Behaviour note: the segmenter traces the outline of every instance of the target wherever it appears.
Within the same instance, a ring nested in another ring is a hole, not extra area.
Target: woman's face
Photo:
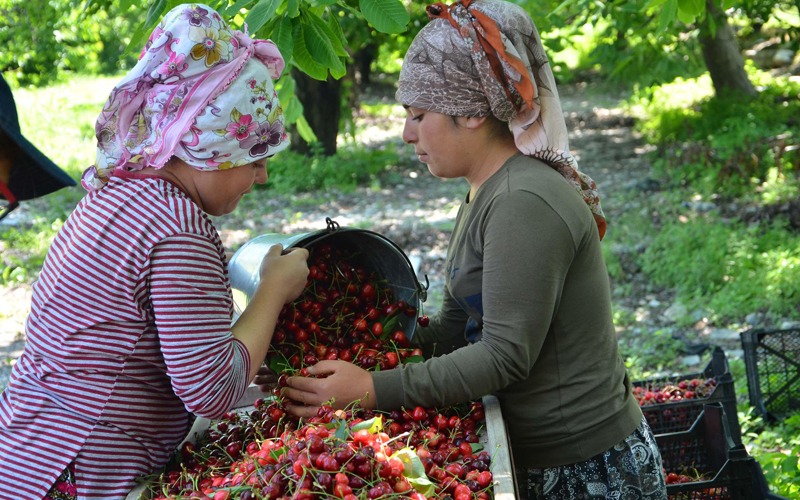
[[[463,129],[456,125],[451,117],[437,112],[429,111],[414,107],[406,107],[407,114],[402,137],[405,142],[414,146],[415,152],[419,157],[420,161],[427,164],[430,171],[434,176],[445,178],[455,178],[465,176],[471,149],[464,144]]]
[[[200,171],[192,169],[195,173],[194,178],[194,183],[203,208],[206,213],[215,216],[224,215],[233,212],[244,195],[250,192],[255,184],[266,184],[268,176],[266,168],[267,158],[259,161],[226,170]]]

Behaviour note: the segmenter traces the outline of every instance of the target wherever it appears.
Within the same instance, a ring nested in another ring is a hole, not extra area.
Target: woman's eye
[[[412,118],[415,121],[419,121],[417,122],[421,121],[423,114],[421,114],[417,116]]]

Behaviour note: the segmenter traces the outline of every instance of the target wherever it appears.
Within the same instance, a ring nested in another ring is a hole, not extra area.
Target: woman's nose
[[[412,144],[417,141],[417,136],[415,128],[416,128],[414,122],[412,122],[407,118],[405,122],[403,131],[402,138],[405,143]]]
[[[264,167],[257,168],[255,182],[259,184],[264,184],[267,182],[268,176],[266,165],[266,163],[262,166]]]

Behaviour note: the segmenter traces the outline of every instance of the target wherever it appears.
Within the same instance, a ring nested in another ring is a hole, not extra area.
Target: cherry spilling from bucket
[[[296,301],[282,308],[266,361],[274,372],[308,376],[307,368],[323,360],[340,360],[353,363],[368,370],[386,370],[395,368],[402,363],[422,361],[421,351],[411,347],[403,328],[417,315],[417,308],[401,300],[396,300],[387,281],[357,264],[358,254],[346,254],[329,244],[310,247],[308,282],[302,294]],[[423,318],[427,322],[427,315],[419,318],[421,326]]]

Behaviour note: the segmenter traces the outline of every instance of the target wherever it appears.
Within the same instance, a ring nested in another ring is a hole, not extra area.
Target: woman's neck
[[[495,140],[488,142],[485,147],[478,148],[482,152],[470,174],[466,178],[470,185],[470,189],[468,199],[471,202],[475,197],[480,187],[506,163],[511,157],[519,152],[512,138],[499,141]]]
[[[154,175],[161,177],[172,182],[178,186],[203,211],[202,201],[197,189],[191,172],[185,170],[182,165],[169,163],[160,169],[156,169],[152,167],[147,167],[141,170],[140,173]],[[193,167],[187,167],[190,169]]]

